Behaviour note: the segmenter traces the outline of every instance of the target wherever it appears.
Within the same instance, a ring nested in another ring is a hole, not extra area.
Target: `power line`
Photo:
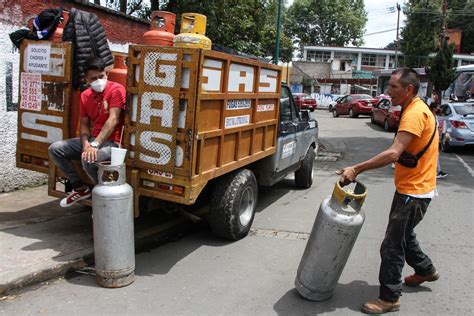
[[[385,33],[397,30],[397,28],[392,28],[394,29],[389,29],[381,31],[375,32],[364,34],[364,36],[376,35],[377,34]]]

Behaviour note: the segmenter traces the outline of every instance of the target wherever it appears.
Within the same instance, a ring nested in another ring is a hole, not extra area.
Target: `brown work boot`
[[[400,307],[400,299],[395,302],[390,302],[379,299],[375,300],[377,301],[370,301],[366,303],[361,307],[361,311],[366,314],[381,314],[391,312],[399,311]]]
[[[433,274],[426,276],[422,276],[415,273],[415,274],[405,277],[404,281],[407,286],[417,286],[423,283],[424,282],[432,282],[438,280],[440,276],[438,272],[436,270]]]

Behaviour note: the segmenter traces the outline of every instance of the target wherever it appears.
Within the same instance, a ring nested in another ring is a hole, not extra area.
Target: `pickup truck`
[[[209,204],[209,222],[211,230],[217,235],[234,241],[247,236],[253,221],[258,193],[258,185],[270,186],[294,172],[296,187],[309,188],[313,181],[313,164],[318,146],[318,124],[306,111],[298,112],[288,85],[281,83],[281,67],[248,58],[202,49],[131,45],[128,52],[127,99],[123,145],[128,151],[126,159],[127,181],[134,190],[134,214],[139,217],[141,197],[188,205],[194,204],[206,186],[211,193]],[[20,99],[28,97],[25,87],[41,80],[41,103],[33,107],[20,106],[18,123],[17,166],[49,174],[48,194],[62,198],[66,193],[57,183],[64,176],[48,157],[47,147],[54,141],[74,136],[77,117],[70,113],[78,113],[73,98],[78,93],[71,88],[71,43],[32,42],[24,41],[20,50],[21,57],[20,72]],[[51,53],[49,72],[38,72],[27,67],[27,58],[31,51],[28,45],[46,45]]]

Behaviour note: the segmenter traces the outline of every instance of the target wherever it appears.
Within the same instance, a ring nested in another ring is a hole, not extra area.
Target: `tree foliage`
[[[454,45],[448,45],[446,41],[445,41],[443,46],[439,49],[435,57],[431,60],[430,67],[428,73],[428,78],[433,84],[436,91],[441,91],[446,90],[454,79],[455,75],[453,56],[454,49]]]
[[[455,29],[459,29],[462,31],[461,46],[461,53],[469,54],[474,52],[474,1],[470,0],[449,0],[448,19],[447,18],[448,28]]]
[[[421,66],[425,66],[428,60],[427,56],[431,53],[436,51],[439,45],[439,40],[442,29],[443,20],[442,7],[443,0],[409,0],[404,10],[406,16],[405,25],[401,33],[401,50],[405,56],[406,65],[412,67]],[[468,54],[474,52],[474,0],[449,0],[446,20],[448,29],[459,29],[462,31],[461,47],[461,53]]]
[[[386,49],[394,50],[397,49],[397,41],[395,40],[391,42],[385,46],[385,50]]]
[[[405,66],[410,67],[421,67],[427,65],[428,59],[428,55],[436,50],[437,45],[441,29],[441,15],[437,14],[429,14],[436,12],[441,12],[441,0],[409,0],[404,9],[404,13],[406,17],[405,26],[401,32],[400,50],[404,54]]]
[[[180,32],[180,14],[188,12],[195,12],[207,16],[207,28],[206,35],[215,43],[245,53],[261,57],[273,58],[276,42],[276,24],[278,5],[278,0],[223,0],[219,1],[211,0],[153,0],[149,1],[141,0],[107,0],[107,7],[122,11],[127,4],[127,13],[142,18],[149,19],[152,11],[159,10],[169,11],[177,14],[175,34]],[[285,62],[290,61],[293,55],[293,42],[283,28],[280,37],[280,59]],[[283,26],[287,12],[283,6]]]
[[[171,0],[159,8],[176,13],[178,16],[176,33],[179,33],[179,14],[187,12],[196,12],[207,16],[207,28],[206,35],[215,43],[246,53],[255,55],[261,57],[272,57],[276,42],[276,21],[278,4],[278,0],[268,0],[264,1],[250,0],[224,0],[220,1],[210,0],[191,1],[181,0]],[[281,58],[284,61],[292,57],[292,43],[283,30],[281,34]]]
[[[359,46],[363,44],[363,35],[365,24],[367,20],[367,14],[364,8],[364,4],[363,0],[295,0],[288,10],[288,16],[287,27],[290,35],[294,37],[300,46],[309,45],[344,46],[348,44]]]

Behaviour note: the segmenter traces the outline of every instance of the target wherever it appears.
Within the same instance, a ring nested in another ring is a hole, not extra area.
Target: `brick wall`
[[[82,4],[77,1],[51,0],[47,1],[31,0],[4,0],[0,5],[0,23],[4,23],[19,27],[26,25],[27,20],[34,16],[41,11],[48,8],[62,7],[66,9],[70,9],[74,7],[81,10],[97,14],[106,32],[108,38],[111,42],[118,43],[136,43],[143,33],[149,29],[149,25],[146,21],[128,16],[105,8],[98,7],[92,4]]]
[[[8,34],[26,25],[27,21],[44,9],[54,7],[62,6],[67,9],[74,7],[84,11],[92,12],[98,15],[106,32],[111,50],[124,52],[128,52],[128,44],[137,42],[141,35],[149,29],[149,24],[145,21],[128,17],[124,15],[110,10],[97,7],[92,4],[88,5],[78,3],[74,1],[67,1],[51,0],[47,1],[31,0],[1,0],[0,5],[0,138],[2,142],[0,153],[0,192],[8,192],[18,188],[45,183],[47,179],[45,175],[15,167],[15,157],[17,133],[17,111],[9,111],[15,107],[18,100],[19,64],[19,53],[10,41]]]

